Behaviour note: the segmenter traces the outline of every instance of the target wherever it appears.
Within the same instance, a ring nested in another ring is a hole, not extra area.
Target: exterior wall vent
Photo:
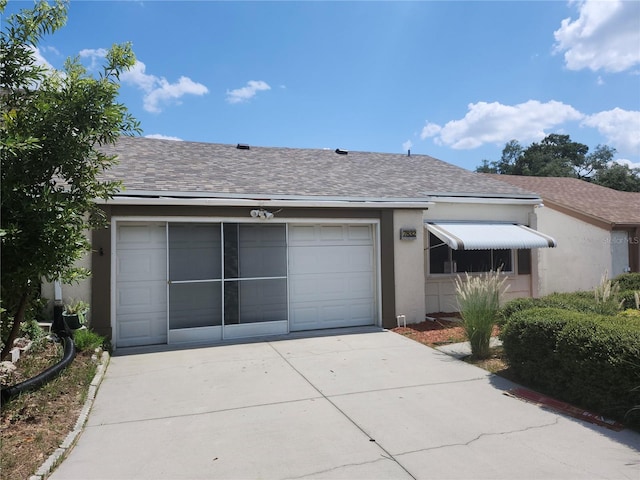
[[[349,154],[348,153],[348,150],[344,150],[339,148],[338,147],[335,151],[336,154],[345,155]]]
[[[250,150],[250,145],[246,144],[244,144],[238,143],[236,147],[237,149],[244,150]]]

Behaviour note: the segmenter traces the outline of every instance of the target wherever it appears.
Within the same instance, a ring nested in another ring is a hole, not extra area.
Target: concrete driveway
[[[115,356],[111,361],[84,431],[75,447],[50,478],[54,480],[129,479],[493,479],[640,479],[640,435],[628,430],[616,432],[555,414],[503,394],[513,384],[447,355],[385,330],[361,329],[352,333]]]

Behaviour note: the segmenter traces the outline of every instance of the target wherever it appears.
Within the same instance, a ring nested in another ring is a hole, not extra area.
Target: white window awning
[[[557,243],[553,238],[549,236],[523,225],[511,223],[467,222],[425,222],[426,229],[455,250],[515,249],[523,249],[556,247]]]

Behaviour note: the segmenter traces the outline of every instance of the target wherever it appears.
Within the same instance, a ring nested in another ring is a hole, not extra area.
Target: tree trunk
[[[5,342],[5,344],[0,355],[0,360],[4,360],[9,355],[11,350],[13,347],[13,343],[19,334],[20,328],[25,316],[26,307],[27,305],[28,293],[26,290],[22,295],[18,304],[17,310],[13,319],[13,324],[9,335]]]

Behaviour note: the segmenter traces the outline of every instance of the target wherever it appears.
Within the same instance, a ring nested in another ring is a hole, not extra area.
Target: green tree
[[[571,141],[569,135],[550,134],[539,143],[532,143],[515,162],[513,174],[519,175],[540,176],[571,177],[575,176],[575,168],[584,163],[588,148],[586,145]]]
[[[485,173],[504,174],[511,175],[516,174],[516,168],[520,168],[520,164],[524,151],[522,147],[517,140],[509,140],[503,149],[501,158],[499,162],[493,161],[483,160],[481,166],[476,168],[476,172]]]
[[[506,143],[499,161],[482,160],[481,165],[476,168],[476,172],[531,176],[539,176],[568,177],[577,178],[618,190],[640,192],[640,168],[632,169],[625,165],[621,165],[613,162],[616,149],[605,145],[598,145],[591,153],[586,145],[571,140],[569,135],[550,134],[541,141],[524,148],[515,139]]]
[[[593,179],[593,183],[617,190],[631,192],[640,192],[640,168],[630,168],[629,166],[616,163],[613,163],[605,168],[598,170]]]
[[[100,181],[100,174],[114,164],[115,157],[101,154],[100,146],[115,143],[121,134],[139,133],[139,125],[123,104],[117,102],[120,73],[134,65],[135,57],[129,44],[114,45],[106,56],[102,72],[96,77],[89,74],[77,58],[67,60],[62,71],[54,71],[36,64],[35,50],[43,37],[61,28],[66,23],[67,3],[59,0],[53,4],[40,0],[33,8],[8,17],[0,35],[0,101],[2,117],[0,124],[2,265],[1,286],[3,317],[11,326],[3,340],[2,359],[6,356],[43,279],[49,282],[59,278],[68,283],[87,276],[88,272],[75,267],[75,262],[90,250],[85,231],[104,224],[104,217],[93,200],[110,198],[119,187],[119,183]],[[0,13],[4,12],[7,0],[0,0]]]
[[[604,145],[598,145],[594,151],[585,156],[583,163],[575,165],[576,176],[581,179],[592,181],[597,173],[607,169],[612,162],[616,151],[614,148]]]

